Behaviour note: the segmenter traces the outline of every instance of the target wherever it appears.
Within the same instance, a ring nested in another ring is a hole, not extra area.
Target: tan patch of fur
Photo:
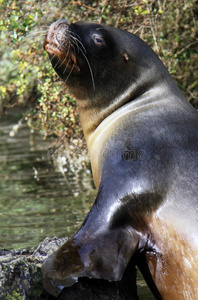
[[[191,241],[187,235],[176,231],[174,227],[156,216],[155,216],[149,226],[158,251],[154,253],[147,252],[146,256],[149,268],[154,281],[164,300],[187,300],[198,299],[198,250],[196,244]]]

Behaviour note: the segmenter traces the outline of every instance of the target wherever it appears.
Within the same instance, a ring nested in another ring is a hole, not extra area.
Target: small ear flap
[[[129,61],[129,57],[127,53],[124,53],[123,56],[125,62],[128,62]]]

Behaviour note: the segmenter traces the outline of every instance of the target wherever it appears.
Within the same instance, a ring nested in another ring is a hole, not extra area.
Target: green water
[[[65,179],[60,171],[58,171],[50,157],[48,148],[51,143],[51,140],[45,140],[36,132],[31,132],[29,128],[25,125],[20,126],[17,133],[13,136],[13,126],[17,124],[17,121],[10,117],[0,121],[0,221],[0,248],[15,249],[28,248],[33,249],[47,236],[58,236],[60,237],[73,235],[82,222],[89,209],[94,199],[96,193],[92,178],[91,173],[85,170],[76,173],[67,171],[66,175],[71,187],[68,187]]]

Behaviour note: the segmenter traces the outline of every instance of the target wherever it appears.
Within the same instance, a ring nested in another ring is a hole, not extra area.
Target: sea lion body
[[[164,66],[150,47],[137,37],[130,33],[103,25],[86,22],[71,23],[61,20],[52,24],[46,36],[44,47],[48,53],[55,70],[66,83],[76,98],[82,125],[89,151],[95,184],[98,189],[98,194],[94,204],[80,229],[73,238],[47,259],[43,266],[45,281],[54,286],[69,286],[79,277],[100,278],[112,281],[120,280],[130,260],[135,257],[143,275],[158,299],[197,299],[198,295],[198,146],[198,114],[181,93]]]

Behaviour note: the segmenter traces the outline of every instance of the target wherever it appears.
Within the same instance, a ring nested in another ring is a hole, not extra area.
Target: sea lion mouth
[[[70,72],[79,73],[80,69],[78,62],[77,63],[76,51],[75,47],[76,47],[75,43],[76,39],[69,30],[69,22],[64,20],[59,20],[51,25],[45,37],[43,45],[44,50],[48,53],[50,59],[53,66],[56,71],[60,68],[62,69],[62,74]]]

